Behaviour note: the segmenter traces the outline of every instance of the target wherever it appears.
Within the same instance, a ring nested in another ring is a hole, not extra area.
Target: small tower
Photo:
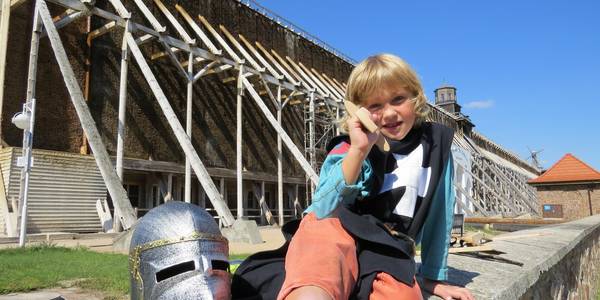
[[[435,104],[439,106],[445,110],[453,114],[458,115],[460,114],[461,106],[457,104],[456,95],[456,88],[452,86],[447,85],[443,85],[435,90]]]

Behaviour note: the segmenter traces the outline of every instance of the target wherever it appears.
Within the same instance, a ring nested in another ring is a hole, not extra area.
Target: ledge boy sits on
[[[330,142],[330,151],[321,170],[319,183],[310,206],[291,242],[285,258],[285,281],[277,299],[421,299],[421,293],[415,278],[415,240],[422,243],[422,263],[420,272],[424,279],[424,289],[444,299],[475,299],[467,289],[442,283],[447,279],[447,257],[450,231],[453,217],[454,199],[452,186],[453,164],[450,149],[453,133],[451,129],[438,124],[426,122],[427,106],[424,92],[414,71],[400,58],[386,53],[368,58],[356,66],[349,78],[346,99],[368,110],[379,131],[369,134],[356,117],[348,118],[345,123],[348,135],[335,138]],[[386,153],[373,146],[380,133],[390,142],[391,151]]]

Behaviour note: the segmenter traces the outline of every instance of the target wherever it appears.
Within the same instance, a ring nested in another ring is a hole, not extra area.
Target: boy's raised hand
[[[361,125],[363,129],[367,130],[365,132],[375,133],[379,133],[379,129],[371,114],[368,110],[363,107],[360,108],[355,104],[349,101],[344,101],[344,103],[346,110],[349,115],[349,120],[356,117]],[[382,134],[378,134],[378,137],[375,141],[375,143],[381,151],[388,152],[390,148],[389,144],[385,138]],[[349,122],[347,124],[349,131],[351,126]],[[357,122],[354,120],[350,122]]]
[[[357,151],[358,150],[366,156],[376,142],[379,137],[379,131],[371,132],[365,128],[359,118],[355,115],[347,119],[346,124],[348,128],[348,132],[350,139],[350,148],[354,147]]]
[[[370,132],[364,128],[358,117],[354,115],[347,120],[348,133],[350,138],[350,146],[347,153],[342,162],[342,172],[347,185],[351,185],[355,183],[359,176],[361,171],[363,162],[367,156],[371,149],[378,139],[380,131]]]

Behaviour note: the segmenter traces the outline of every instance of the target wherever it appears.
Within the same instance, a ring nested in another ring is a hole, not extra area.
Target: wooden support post
[[[299,201],[299,186],[296,184],[294,187],[293,194],[294,192],[294,198],[293,204],[294,202],[294,208],[295,216],[298,218],[302,218],[303,209]]]
[[[225,202],[227,203],[228,198],[225,181],[225,178],[221,177],[223,178],[220,178],[219,183],[220,189],[220,193]]]
[[[284,143],[288,148],[304,170],[313,183],[314,184],[318,184],[318,176],[314,170],[298,148],[285,131],[277,122],[276,118],[274,117],[251,84],[247,78],[242,78],[245,87],[250,93],[252,99],[254,99],[258,106],[271,124],[274,128],[281,136]]]
[[[315,111],[315,95],[314,91],[309,94],[309,132],[309,160],[311,169],[314,170],[316,169],[315,136],[315,116],[316,118]],[[316,183],[313,182],[310,187],[311,195],[315,188]]]
[[[164,200],[165,202],[172,201],[174,197],[173,196],[173,175],[174,174],[170,173],[167,175],[167,179],[166,194]]]
[[[193,63],[194,57],[192,52],[190,52],[188,61],[189,61],[187,68],[188,68],[187,94],[186,117],[186,132],[190,140],[192,139],[192,120],[193,98],[193,75],[194,77]],[[185,194],[184,199],[186,203],[191,203],[191,166],[189,158],[186,155],[185,170]]]
[[[205,192],[204,191],[200,185],[198,185],[198,205],[203,208],[206,208],[205,196]]]
[[[244,77],[243,71],[244,67],[242,63],[239,68],[239,72],[237,81],[236,110],[236,162],[237,174],[236,178],[237,188],[237,216],[240,220],[243,216],[243,179],[242,170],[243,166],[242,155],[242,106],[243,84],[242,80]]]
[[[282,154],[282,143],[281,134],[277,132],[277,155],[278,177],[278,208],[279,224],[284,224],[283,201],[283,182],[282,159],[283,159]],[[282,114],[283,106],[281,102],[281,88],[282,87],[278,86],[277,91],[277,100],[278,104],[277,111],[277,117],[278,125],[282,127]]]
[[[6,59],[8,47],[8,38],[10,19],[11,8],[10,10],[11,0],[2,0],[0,26],[0,123],[3,118],[1,117],[4,115],[3,110],[4,83],[5,79]],[[39,17],[35,16],[36,20]],[[0,137],[1,135],[1,128],[0,130]]]
[[[119,213],[119,217],[124,229],[129,229],[134,223],[136,218],[130,202],[110,159],[85,100],[67,56],[46,4],[44,0],[38,0],[37,4],[39,8],[41,18],[47,33],[58,64],[64,79],[84,132],[88,138],[89,143],[114,205],[116,209]]]
[[[118,119],[117,139],[116,172],[119,177],[123,182],[123,169],[124,149],[124,145],[126,125],[126,111],[127,89],[128,59],[128,49],[126,37],[131,34],[129,31],[129,20],[127,20],[124,32],[124,35],[121,46],[121,64],[119,94]]]
[[[234,218],[226,203],[223,199],[214,185],[204,165],[200,159],[191,142],[180,123],[167,98],[139,48],[132,37],[128,36],[127,40],[131,51],[143,74],[155,96],[166,118],[186,156],[189,158],[194,172],[200,181],[204,189],[208,195],[214,207],[225,226],[233,226]]]
[[[269,225],[277,225],[277,223],[271,211],[265,198],[265,182],[261,180],[260,188],[259,188],[256,183],[253,188],[254,189],[254,193],[259,202],[259,206],[261,211],[261,216],[265,218],[265,219]]]

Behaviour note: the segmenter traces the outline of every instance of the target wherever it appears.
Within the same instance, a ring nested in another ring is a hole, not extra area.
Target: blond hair
[[[417,116],[415,124],[419,124],[424,121],[429,111],[426,97],[419,79],[413,69],[402,59],[394,55],[385,53],[368,57],[357,65],[350,74],[346,91],[346,100],[362,106],[367,97],[374,95],[377,91],[397,87],[403,87],[413,94],[411,100],[414,104],[414,109]],[[341,128],[346,131],[345,116],[341,121]]]

